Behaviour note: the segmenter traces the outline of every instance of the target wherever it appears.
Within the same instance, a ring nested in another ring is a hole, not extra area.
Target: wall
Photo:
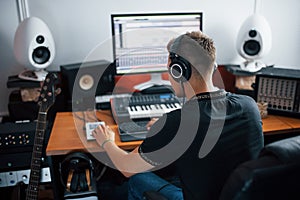
[[[56,56],[54,62],[48,69],[51,70],[58,70],[60,65],[70,63],[79,62],[83,61],[90,51],[98,45],[102,45],[104,47],[101,53],[103,59],[112,60],[112,55],[110,45],[110,37],[111,33],[110,22],[110,13],[137,12],[163,12],[186,11],[202,11],[204,14],[204,32],[214,38],[217,48],[218,57],[216,61],[220,64],[236,64],[243,60],[237,53],[235,47],[235,40],[240,26],[247,17],[253,12],[254,6],[254,0],[229,0],[225,1],[219,0],[187,0],[183,1],[179,0],[166,1],[156,0],[147,1],[143,0],[109,0],[111,1],[97,0],[28,0],[29,7],[31,16],[37,16],[47,23],[53,34],[56,44]],[[296,0],[275,1],[273,0],[262,0],[262,6],[260,11],[265,16],[271,27],[273,36],[272,51],[262,60],[268,64],[274,64],[280,66],[298,68],[300,61],[300,12],[298,12],[300,5],[300,1]],[[6,88],[7,77],[13,75],[20,73],[23,69],[16,61],[13,54],[13,42],[14,34],[18,24],[16,1],[10,0],[0,0],[0,73],[2,76],[0,80],[0,116],[6,114],[9,95],[12,90]]]

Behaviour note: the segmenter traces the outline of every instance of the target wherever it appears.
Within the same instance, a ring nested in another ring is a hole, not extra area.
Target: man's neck
[[[213,92],[219,90],[219,88],[215,87],[212,83],[212,82],[208,84],[201,82],[203,83],[194,84],[188,85],[190,84],[184,84],[185,92],[186,99],[188,100],[197,94],[209,92]]]

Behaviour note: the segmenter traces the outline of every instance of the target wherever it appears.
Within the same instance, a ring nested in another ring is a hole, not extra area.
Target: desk
[[[96,119],[100,119],[104,121],[116,132],[116,136],[115,140],[117,145],[123,149],[132,149],[139,145],[142,141],[122,142],[121,143],[120,138],[117,132],[117,126],[114,121],[110,110],[106,110],[102,111],[92,111],[84,113],[80,112],[76,113],[68,112],[58,112],[55,119],[49,141],[47,146],[46,153],[49,156],[58,155],[62,155],[67,154],[74,151],[79,151],[98,152],[102,150],[95,141],[87,141],[85,135],[83,118],[88,121],[95,121]],[[263,132],[265,136],[282,134],[296,132],[300,132],[300,119],[293,118],[282,116],[268,115],[268,117],[262,120],[263,122]]]
[[[117,126],[113,118],[110,110],[105,110],[101,111],[78,112],[74,113],[70,112],[57,112],[50,136],[46,151],[47,156],[62,155],[77,151],[99,152],[102,149],[97,145],[96,141],[86,141],[86,134],[84,128],[85,124],[83,119],[85,118],[86,121],[97,121],[97,119],[104,121],[108,125],[114,130],[116,134],[115,141],[117,145],[123,149],[127,150],[132,149],[139,145],[142,141],[121,142],[119,135],[117,133]]]

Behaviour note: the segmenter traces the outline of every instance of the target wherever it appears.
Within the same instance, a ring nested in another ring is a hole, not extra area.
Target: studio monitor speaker
[[[29,69],[43,69],[49,66],[52,62],[55,56],[55,45],[53,37],[47,25],[40,19],[36,17],[30,17],[23,20],[19,25],[16,31],[14,41],[14,53],[17,60],[20,64]]]
[[[95,104],[95,96],[107,93],[112,92],[114,87],[114,82],[115,68],[112,63],[105,60],[100,60],[98,61],[92,61],[88,62],[63,65],[60,66],[61,70],[62,77],[63,91],[69,104],[71,103],[72,109],[83,110],[90,109],[94,108]],[[70,108],[70,104],[68,107]]]
[[[245,70],[253,72],[259,70],[263,67],[253,61],[257,61],[267,54],[270,51],[272,43],[272,38],[271,29],[265,18],[261,15],[257,14],[252,14],[254,15],[249,16],[246,20],[242,25],[239,31],[236,44],[236,48],[239,54],[247,61],[248,65],[241,65]],[[252,61],[253,65],[250,64]]]

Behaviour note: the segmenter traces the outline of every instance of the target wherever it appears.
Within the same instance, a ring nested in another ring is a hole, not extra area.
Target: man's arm
[[[139,155],[138,151],[138,147],[136,148],[131,152],[127,152],[123,150],[116,145],[114,141],[115,135],[114,133],[108,126],[104,125],[99,125],[93,132],[93,136],[94,136],[97,142],[107,153],[109,157],[115,166],[124,176],[129,177],[137,173],[147,171],[153,168],[153,166],[147,162]]]
[[[147,171],[153,168],[153,166],[145,161],[139,154],[138,151],[138,147],[136,148],[131,152],[127,152],[121,149],[113,142],[108,142],[104,147],[105,150],[117,169],[121,172],[124,176],[129,177],[137,173]]]

